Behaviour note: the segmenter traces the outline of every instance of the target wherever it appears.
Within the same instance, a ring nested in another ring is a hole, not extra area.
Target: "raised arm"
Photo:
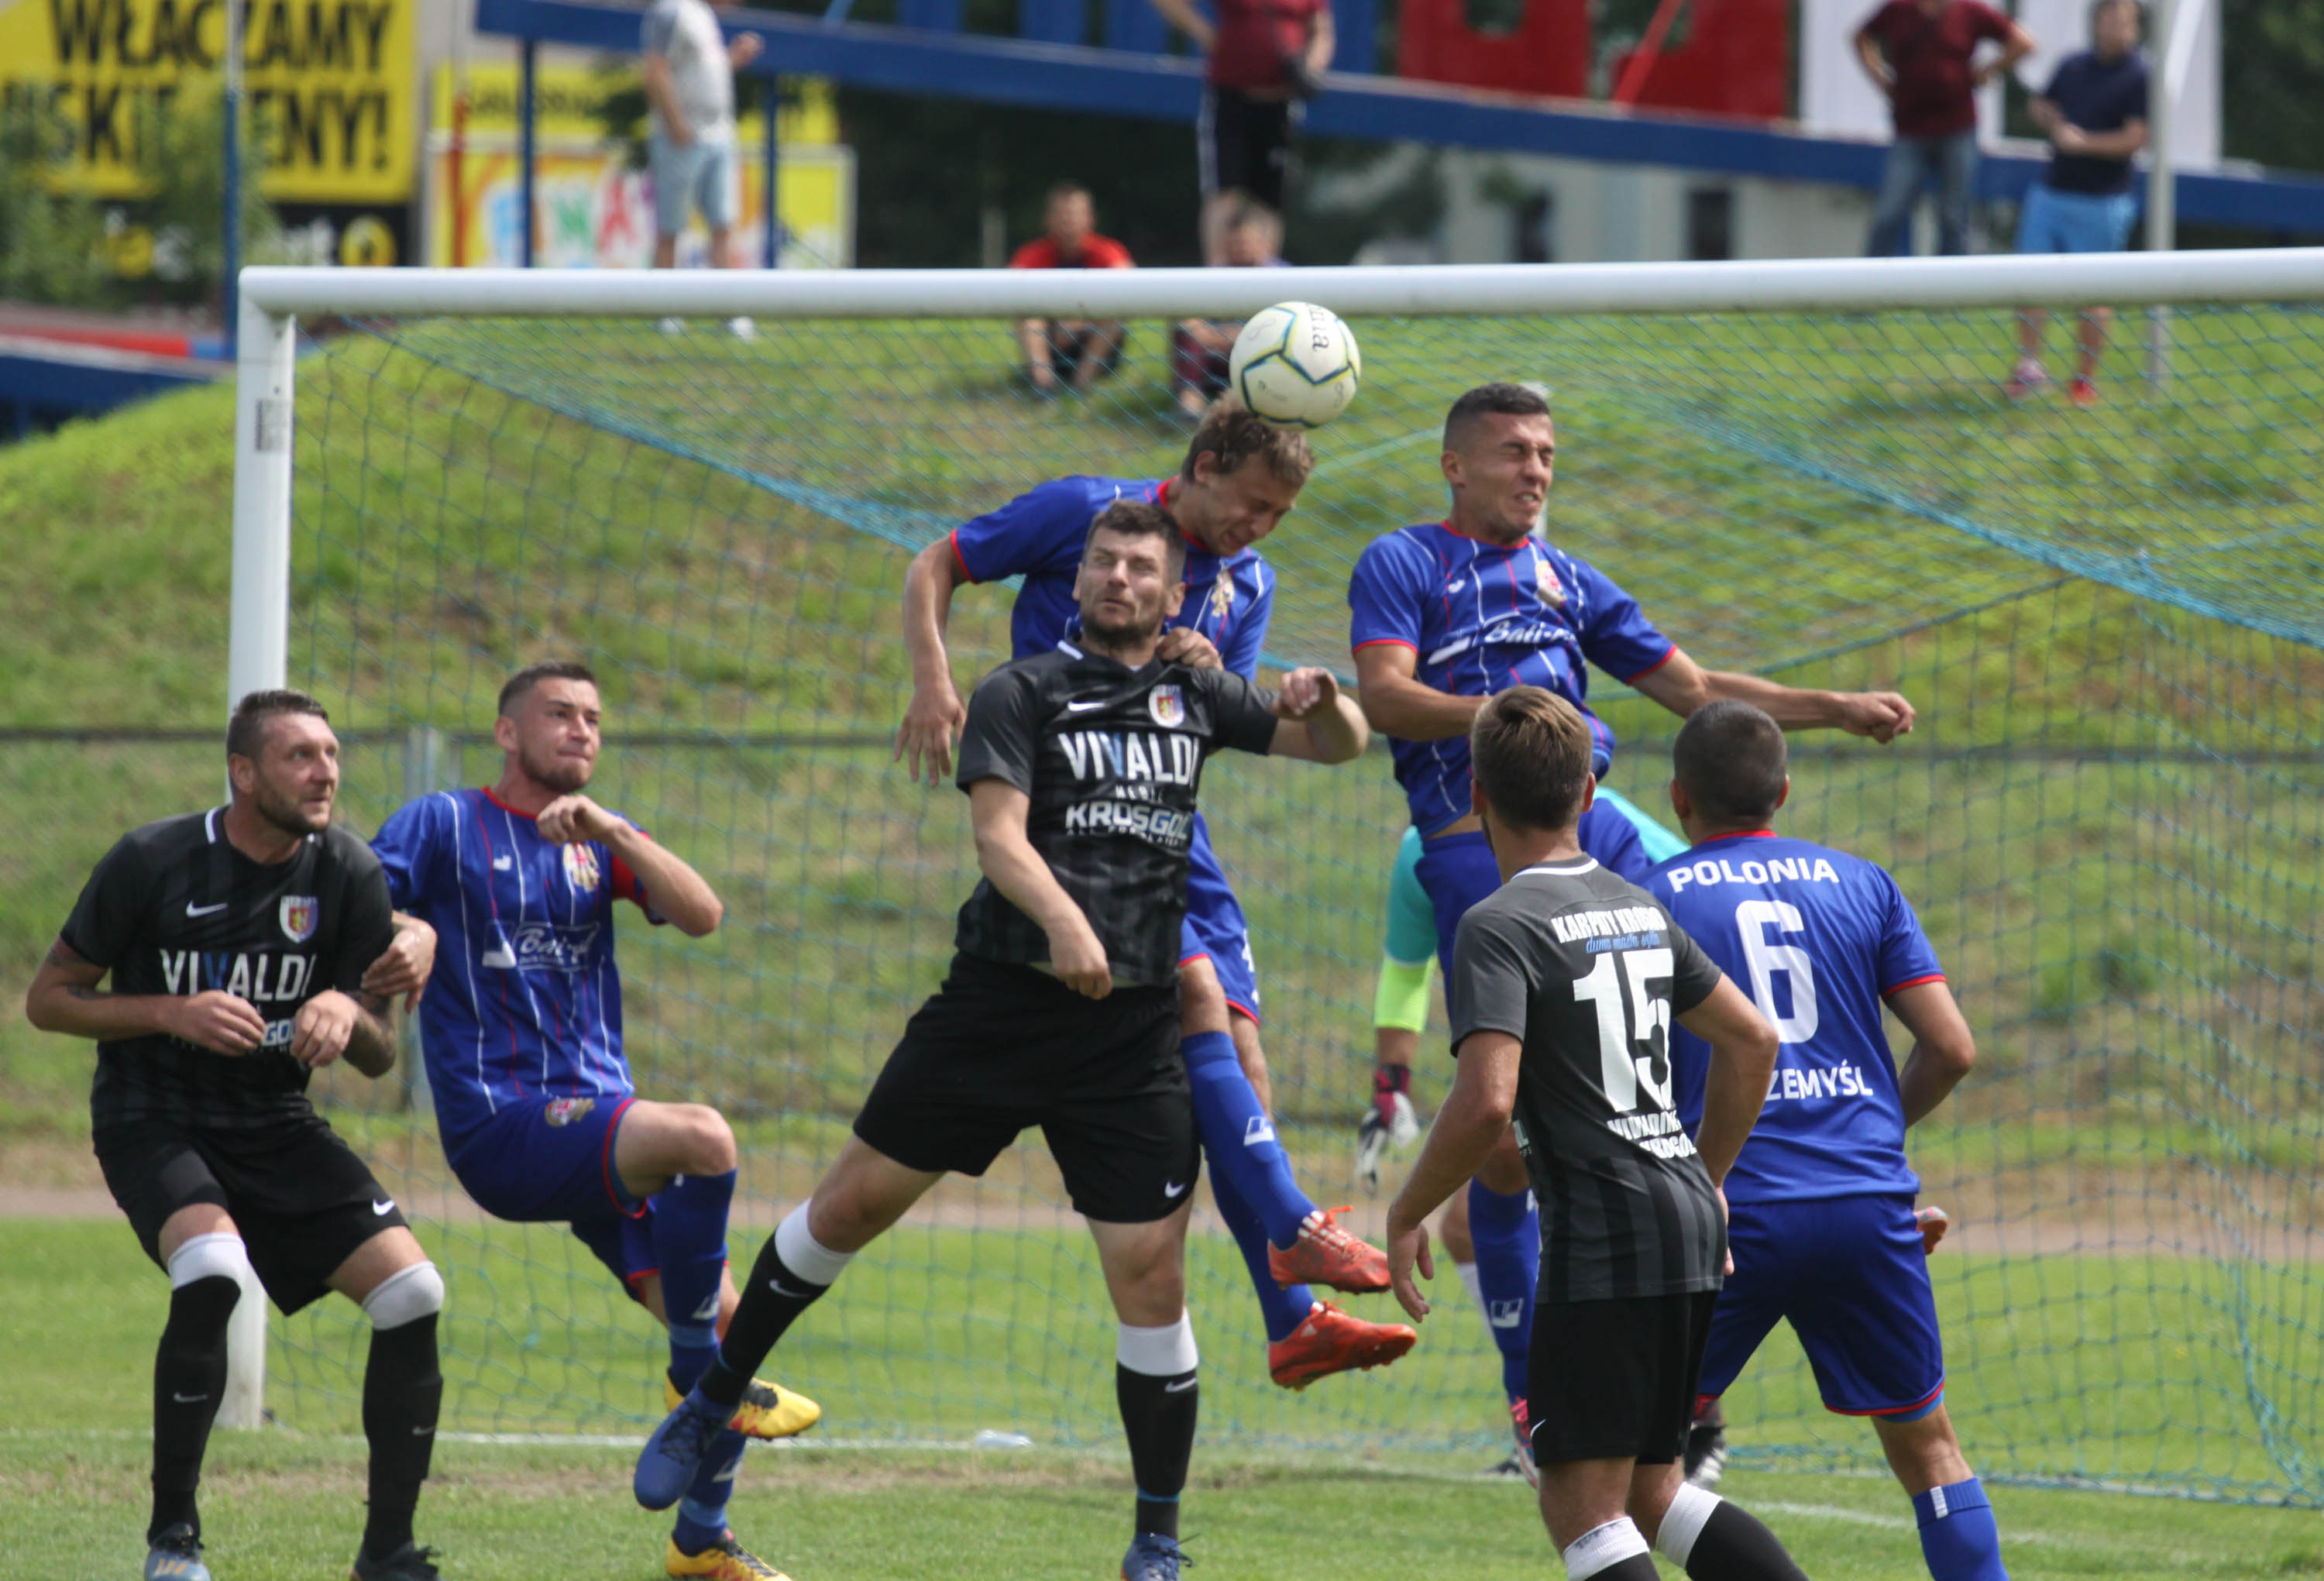
[[[1399,643],[1374,642],[1355,651],[1361,712],[1373,728],[1399,740],[1421,741],[1466,736],[1485,698],[1443,694],[1416,680],[1416,651]]]
[[[1906,1126],[1916,1124],[1935,1109],[1975,1066],[1976,1053],[1973,1036],[1946,982],[1937,979],[1908,985],[1889,995],[1886,1002],[1914,1039],[1900,1076],[1900,1092]]]
[[[587,796],[576,794],[558,797],[540,811],[536,823],[541,836],[557,842],[600,841],[637,877],[650,902],[652,912],[693,938],[715,933],[723,918],[723,905],[710,886],[688,863],[627,822],[600,807]]]
[[[1278,721],[1268,750],[1269,754],[1328,764],[1342,763],[1359,757],[1368,745],[1370,733],[1361,710],[1341,692],[1335,678],[1322,668],[1302,668],[1289,672],[1271,708]]]
[[[40,1030],[106,1042],[157,1034],[175,1037],[226,1055],[244,1055],[259,1047],[266,1034],[266,1021],[248,1000],[216,989],[191,996],[115,994],[98,989],[108,969],[88,961],[60,937],[36,973],[24,998],[27,1020]]]
[[[983,777],[970,786],[972,823],[980,870],[1000,894],[1043,929],[1049,941],[1052,968],[1067,986],[1092,998],[1103,998],[1113,986],[1105,951],[1079,905],[1067,894],[1026,834],[1029,795],[1002,779]]]
[[[1757,705],[1786,728],[1833,728],[1886,743],[1912,729],[1916,716],[1909,701],[1894,692],[1844,693],[1797,688],[1738,673],[1705,671],[1682,650],[1674,650],[1663,665],[1634,681],[1636,690],[1684,719],[1712,700],[1736,700]]]
[[[925,761],[927,783],[934,786],[952,773],[952,752],[965,716],[965,708],[952,678],[945,634],[954,592],[967,580],[954,549],[950,537],[931,543],[916,556],[907,568],[903,604],[904,639],[913,680],[913,692],[895,742],[892,760],[905,761],[912,777],[920,777]]]
[[[1677,1016],[1679,1024],[1711,1045],[1702,1123],[1696,1137],[1697,1149],[1714,1183],[1722,1185],[1765,1103],[1780,1046],[1776,1034],[1748,997],[1723,976],[1711,994],[1692,1008]]]

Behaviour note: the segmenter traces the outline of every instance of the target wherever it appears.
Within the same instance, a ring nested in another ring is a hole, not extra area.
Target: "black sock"
[[[1660,1574],[1650,1553],[1630,1557],[1593,1573],[1589,1581],[1659,1581]]]
[[[429,1474],[443,1391],[437,1346],[437,1315],[431,1312],[393,1328],[374,1330],[364,1383],[362,1420],[370,1452],[367,1516],[362,1548],[376,1560],[412,1541],[412,1519],[421,1484]]]
[[[1693,1543],[1685,1566],[1686,1574],[1694,1581],[1807,1581],[1807,1577],[1769,1528],[1730,1501],[1722,1500],[1711,1512]]]
[[[828,1285],[811,1282],[787,1267],[777,1250],[775,1236],[770,1235],[761,1249],[715,1359],[696,1385],[706,1399],[726,1408],[737,1405],[759,1366],[798,1316],[828,1290]]]
[[[196,1495],[208,1439],[227,1381],[227,1323],[242,1292],[237,1280],[212,1274],[172,1290],[168,1319],[157,1347],[153,1378],[153,1446],[152,1504],[148,1542],[172,1525],[186,1523],[199,1530]]]
[[[1136,1532],[1176,1538],[1178,1530],[1178,1500],[1186,1481],[1195,1432],[1199,1390],[1195,1370],[1167,1377],[1139,1373],[1117,1363],[1117,1395],[1130,1452],[1137,1494]]]

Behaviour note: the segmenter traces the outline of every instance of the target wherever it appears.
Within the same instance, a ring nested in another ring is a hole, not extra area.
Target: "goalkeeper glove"
[[[1391,1144],[1400,1149],[1410,1145],[1421,1132],[1409,1092],[1411,1073],[1407,1067],[1382,1064],[1375,1071],[1373,1103],[1360,1120],[1356,1158],[1356,1175],[1369,1194],[1378,1193],[1380,1161]]]

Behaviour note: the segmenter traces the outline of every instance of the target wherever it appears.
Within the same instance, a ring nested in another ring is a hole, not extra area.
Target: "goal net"
[[[1339,271],[667,277],[251,271],[238,499],[237,680],[281,672],[323,696],[351,740],[344,816],[366,834],[406,797],[497,777],[489,727],[500,681],[536,657],[581,656],[604,679],[608,737],[594,791],[698,866],[725,899],[725,926],[698,942],[622,922],[628,1050],[643,1095],[717,1105],[742,1140],[736,1262],[827,1165],[908,1014],[937,981],[973,869],[962,795],[908,783],[889,750],[909,688],[898,616],[906,560],[963,520],[1062,473],[1165,476],[1181,458],[1172,326],[1298,297],[1337,308],[1360,337],[1367,379],[1352,412],[1316,437],[1316,475],[1264,551],[1280,574],[1267,663],[1349,668],[1347,576],[1372,536],[1444,514],[1437,434],[1452,397],[1491,378],[1547,386],[1561,444],[1547,535],[1612,574],[1700,661],[1804,685],[1904,691],[1921,726],[1891,749],[1822,734],[1797,738],[1786,828],[1888,865],[1918,908],[1979,1040],[1978,1071],[1910,1140],[1914,1165],[1958,1227],[1933,1259],[1955,1418],[1986,1475],[2324,1503],[2323,1021],[2316,925],[2324,867],[2324,444],[2317,420],[2324,254],[2282,253],[1910,262]],[[852,1439],[1113,1444],[1112,1328],[1093,1255],[1035,1135],[979,1183],[954,1181],[862,1257],[768,1368],[826,1405],[825,1435]],[[1252,922],[1277,1108],[1306,1187],[1376,1234],[1382,1206],[1351,1182],[1353,1125],[1369,1096],[1372,985],[1403,804],[1379,751],[1336,771],[1222,758],[1205,779],[1215,841]],[[327,1073],[325,1109],[391,1182],[448,1277],[447,1430],[634,1435],[659,1412],[660,1335],[568,1234],[487,1219],[447,1174],[422,1091]],[[1485,1328],[1448,1278],[1418,1350],[1389,1369],[1277,1390],[1241,1263],[1205,1204],[1192,1241],[1191,1304],[1206,1354],[1203,1430],[1209,1444],[1499,1457],[1508,1429]],[[1789,1331],[1780,1329],[1726,1402],[1738,1454],[1771,1464],[1877,1464],[1863,1424],[1825,1414]],[[300,1428],[355,1421],[362,1335],[346,1308],[274,1322],[269,1403]],[[1086,397],[1036,399],[1016,373],[1012,319],[1027,311],[1123,320],[1123,362]],[[1599,676],[1591,697],[1622,737],[1611,785],[1660,811],[1674,719]],[[1007,657],[1010,588],[964,588],[950,629],[962,685]],[[2119,306],[2091,408],[2064,399],[2076,308]],[[2053,391],[2008,400],[2018,303],[2046,305]],[[1440,1007],[1416,1073],[1424,1113],[1450,1085]],[[273,311],[330,333],[292,376]],[[281,610],[265,542],[288,521],[289,619]]]

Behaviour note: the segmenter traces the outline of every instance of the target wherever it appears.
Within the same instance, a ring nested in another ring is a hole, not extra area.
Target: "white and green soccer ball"
[[[1353,334],[1336,315],[1325,308],[1304,302],[1284,302],[1262,309],[1244,325],[1230,354],[1231,388],[1245,407],[1261,418],[1277,426],[1313,429],[1323,427],[1345,411],[1355,397],[1361,378],[1360,356]]]

